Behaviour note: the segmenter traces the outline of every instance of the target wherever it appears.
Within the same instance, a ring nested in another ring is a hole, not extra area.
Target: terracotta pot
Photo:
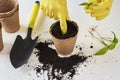
[[[50,34],[52,35],[52,39],[56,49],[57,53],[64,56],[65,54],[66,56],[71,54],[73,52],[74,46],[76,42],[78,30],[79,28],[75,22],[73,21],[68,21],[73,24],[72,25],[76,28],[76,32],[74,36],[72,36],[65,38],[62,39],[55,36],[52,31],[56,26],[57,25],[59,21],[58,21],[54,23],[53,23],[50,28]],[[68,23],[67,22],[67,24],[68,24]],[[68,27],[69,27],[69,26],[68,25]]]
[[[5,29],[7,32],[12,33],[18,31],[20,27],[19,20],[19,8],[18,1],[16,0],[0,0],[0,20],[2,25]]]
[[[0,52],[3,48],[3,44],[2,33],[1,28],[2,30],[1,22],[0,24]]]

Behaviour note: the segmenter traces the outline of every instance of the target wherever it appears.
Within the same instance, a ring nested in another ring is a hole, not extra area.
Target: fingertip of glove
[[[93,17],[95,17],[94,14],[94,13],[89,14]]]
[[[89,11],[85,11],[86,15],[87,14],[91,13]]]
[[[99,21],[103,20],[105,17],[96,17],[96,20]]]
[[[84,10],[86,11],[84,12],[88,14],[93,12],[93,10],[85,8]]]

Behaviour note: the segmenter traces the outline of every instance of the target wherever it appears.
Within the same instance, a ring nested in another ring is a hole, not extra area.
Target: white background
[[[89,35],[88,30],[88,29],[94,25],[98,25],[98,29],[97,29],[100,34],[104,36],[112,37],[111,31],[114,31],[119,39],[120,39],[120,0],[114,0],[110,15],[105,19],[101,21],[97,21],[89,15],[87,14],[85,14],[83,7],[78,5],[87,0],[68,0],[68,3],[69,13],[72,21],[73,19],[79,26],[79,33],[77,41],[77,44],[84,44],[85,46],[85,50],[84,48],[85,55],[88,55],[93,54],[93,53],[101,48],[101,44],[96,40],[91,38],[92,37],[85,37],[85,35]],[[34,74],[35,74],[30,68],[24,67],[23,66],[17,69],[16,69],[12,66],[10,61],[9,58],[9,54],[12,46],[17,35],[20,34],[23,38],[26,36],[28,21],[29,21],[29,17],[31,10],[33,4],[35,0],[19,0],[19,9],[20,23],[21,27],[19,31],[15,33],[6,33],[4,29],[2,28],[3,39],[4,44],[4,48],[0,53],[0,80],[34,80],[32,79],[39,80],[43,80],[44,77],[47,80],[46,75],[40,77],[42,78],[38,79],[40,78],[35,78]],[[73,80],[119,80],[120,78],[120,43],[118,43],[117,47],[113,50],[112,51],[108,51],[106,55],[100,56],[94,56],[93,59],[96,60],[91,63],[89,63],[89,65],[81,71],[81,69],[78,69],[79,76],[75,75]],[[46,39],[47,38],[51,39],[51,37],[48,33],[48,35],[44,35],[44,32],[48,32],[50,25],[54,22],[56,22],[52,19],[50,19],[44,15],[40,12],[36,24],[34,31],[33,36],[34,37],[39,34],[41,34],[40,38],[42,39]],[[89,46],[91,42],[93,42],[94,48],[94,50],[89,49]],[[38,63],[34,61],[34,57],[31,57],[33,58],[28,61],[31,63]],[[33,74],[33,76],[29,76],[28,73]]]

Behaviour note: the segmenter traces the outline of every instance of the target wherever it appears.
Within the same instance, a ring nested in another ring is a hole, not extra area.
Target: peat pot
[[[19,8],[18,1],[16,0],[0,0],[0,21],[3,27],[5,28],[6,32],[12,33],[18,31],[20,27],[19,20]]]
[[[67,27],[67,33],[63,35],[62,35],[60,27],[60,22],[58,21],[54,23],[53,23],[50,28],[50,34],[52,35],[52,39],[55,46],[56,50],[58,54],[66,56],[66,55],[70,55],[73,51],[76,41],[79,28],[77,24],[73,21],[67,21],[67,25],[68,29]]]

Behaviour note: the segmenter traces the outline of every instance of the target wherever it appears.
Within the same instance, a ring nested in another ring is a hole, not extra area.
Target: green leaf
[[[116,47],[116,43],[112,42],[114,43],[112,43],[109,45],[108,46],[109,49],[111,50],[115,48]]]
[[[115,34],[116,33],[112,32],[114,36],[114,38],[112,42],[117,43],[118,43],[118,39]]]
[[[85,6],[87,8],[89,8],[91,6],[96,6],[98,5],[92,2],[91,3],[85,2],[84,2],[78,5]]]
[[[79,5],[85,6],[88,6],[88,2],[84,2]]]
[[[103,55],[108,51],[108,47],[104,46],[106,47],[104,47],[94,54],[95,55]]]
[[[108,46],[109,49],[111,50],[115,48],[117,43],[118,43],[118,39],[115,34],[116,33],[112,32],[114,36],[114,38],[111,44],[109,45]]]

